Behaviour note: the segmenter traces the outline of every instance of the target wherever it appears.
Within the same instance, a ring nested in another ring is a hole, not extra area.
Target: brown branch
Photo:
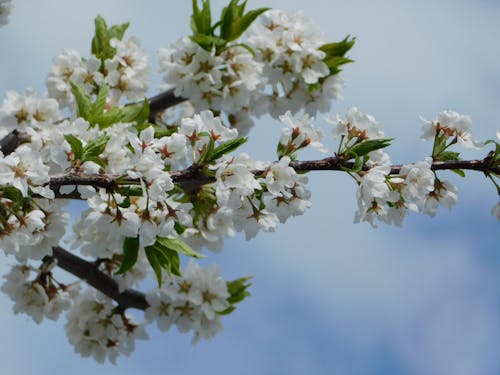
[[[104,188],[110,191],[115,191],[119,186],[134,185],[139,185],[139,180],[120,177],[115,177],[103,175],[77,174],[68,174],[63,176],[53,177],[48,184],[55,194],[55,198],[81,199],[77,191],[64,195],[58,192],[60,187],[68,185],[84,186],[84,185]],[[214,177],[206,175],[199,166],[195,165],[183,170],[175,171],[170,173],[172,179],[174,183],[178,183],[183,190],[187,192],[194,192],[201,186],[215,181]],[[481,160],[436,161],[432,163],[431,169],[435,171],[438,170],[471,170],[500,175],[500,166],[491,167],[489,158]],[[289,164],[298,172],[321,171],[339,171],[347,169],[351,169],[355,166],[353,162],[345,162],[335,156],[319,160],[301,161],[294,161]],[[391,174],[395,175],[399,174],[403,165],[391,165]],[[265,172],[260,170],[256,170],[252,172],[256,175],[260,175]],[[362,170],[367,171],[372,167],[364,165]]]
[[[2,139],[0,141],[0,149],[5,156],[11,153],[21,144],[29,142],[30,138],[29,136],[23,133],[19,133],[18,131],[14,130]]]
[[[488,172],[500,175],[500,166],[491,167],[490,160],[488,157],[482,160],[462,160],[440,161],[433,161],[431,168],[433,170],[455,170],[459,169],[464,170],[471,170],[480,171],[487,174]],[[314,171],[335,170],[352,169],[354,166],[354,162],[344,162],[336,156],[320,159],[322,160],[302,161],[293,161],[289,165],[297,171]],[[404,165],[392,165],[390,174],[399,174],[403,166]],[[371,166],[363,165],[362,170],[367,171],[371,169]]]
[[[176,89],[170,89],[148,99],[149,104],[150,108],[149,122],[155,123],[157,115],[164,110],[174,106],[187,100],[186,98],[180,97],[175,96],[174,91]]]
[[[149,306],[144,293],[133,289],[128,289],[122,292],[119,291],[118,283],[111,277],[98,269],[98,266],[79,257],[58,246],[53,247],[53,256],[57,261],[57,265],[63,269],[77,277],[85,280],[90,285],[107,296],[116,301],[121,309],[134,308],[144,310],[148,308]]]

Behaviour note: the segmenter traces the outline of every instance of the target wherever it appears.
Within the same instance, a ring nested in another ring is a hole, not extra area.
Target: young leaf
[[[358,155],[355,156],[355,161],[353,166],[352,169],[353,172],[357,172],[361,171],[362,168],[364,164],[364,158],[363,158]]]
[[[228,42],[234,40],[240,37],[248,28],[255,20],[256,18],[266,11],[271,8],[260,8],[255,10],[250,11],[236,21],[232,29],[230,38],[228,38]]]
[[[199,9],[198,4],[198,0],[192,0],[193,14],[191,17],[191,28],[194,34],[198,34],[211,35],[211,17],[210,0],[202,0],[202,10]]]
[[[119,122],[134,122],[138,125],[142,124],[148,120],[150,112],[150,108],[148,100],[145,99],[142,103],[132,105],[128,105],[120,109],[119,116]]]
[[[139,248],[139,236],[135,237],[126,237],[123,244],[123,258],[122,263],[119,269],[115,274],[122,274],[126,272],[134,266],[137,261],[138,254]]]
[[[77,115],[87,120],[90,118],[91,114],[92,104],[90,98],[82,88],[78,85],[72,81],[69,82],[71,86],[73,95],[74,95],[77,107]]]
[[[206,146],[204,151],[200,156],[200,158],[198,162],[200,164],[208,163],[212,160],[212,156],[215,146],[214,148],[215,143],[212,137],[210,135],[209,137],[209,142]]]
[[[104,83],[100,86],[99,91],[96,100],[92,105],[91,108],[91,117],[96,117],[96,118],[101,115],[104,111],[106,105],[106,101],[108,92],[107,85]]]
[[[447,138],[445,134],[440,132],[441,133],[436,134],[434,141],[432,156],[437,159],[441,153],[446,149],[446,144]]]
[[[107,144],[110,138],[109,135],[103,135],[90,142],[84,147],[83,152],[83,159],[86,160],[91,157],[97,157],[104,151]]]
[[[460,160],[460,153],[456,152],[448,151],[444,151],[439,154],[439,160],[445,161],[454,160]]]
[[[200,259],[201,258],[205,258],[205,256],[199,253],[194,250],[182,240],[178,238],[161,237],[157,237],[157,242],[168,249],[176,251],[184,254],[191,257]]]
[[[145,251],[147,259],[156,275],[159,287],[162,283],[162,274],[160,262],[158,260],[156,255],[156,251],[154,245],[150,246],[145,247]]]
[[[169,275],[174,275],[181,276],[180,265],[180,260],[178,252],[165,247],[157,242],[153,245],[156,251],[156,256],[162,268],[166,270]]]
[[[232,305],[223,311],[219,312],[220,315],[227,315],[234,311],[237,308],[233,305],[243,301],[246,297],[251,296],[247,289],[252,285],[248,282],[252,277],[242,277],[244,278],[237,279],[226,283],[230,297],[226,300]]]
[[[95,33],[94,37],[92,41],[92,52],[95,56],[103,61],[106,59],[113,57],[115,53],[115,49],[110,45],[110,41],[111,37],[106,23],[104,19],[99,15],[95,20]]]
[[[210,157],[210,160],[206,160],[209,162],[212,162],[218,159],[224,155],[233,151],[234,151],[242,145],[247,142],[247,138],[240,137],[233,140],[228,141],[222,144],[215,148],[214,149]]]
[[[83,147],[82,143],[79,139],[74,136],[70,134],[66,134],[68,135],[64,135],[65,140],[69,143],[73,152],[74,156],[74,160],[81,160],[83,155]]]
[[[128,28],[130,24],[131,23],[127,22],[119,25],[115,25],[109,28],[108,33],[110,39],[115,38],[119,40],[122,40],[125,32]]]
[[[202,34],[196,34],[192,36],[190,36],[190,39],[204,49],[210,51],[214,47],[219,48],[224,47],[227,43],[228,42],[224,39],[219,37]]]
[[[349,34],[343,40],[339,42],[330,43],[323,45],[318,49],[325,52],[328,57],[338,56],[339,57],[343,56],[355,45],[356,38],[351,38]]]
[[[379,139],[369,139],[361,142],[352,146],[349,150],[355,154],[359,156],[364,156],[373,151],[384,148],[388,147],[393,139],[387,138],[381,138]]]
[[[466,176],[464,171],[460,169],[452,169],[452,173],[453,172],[460,176],[460,177],[464,177]]]
[[[244,300],[247,296],[251,296],[247,289],[252,285],[248,282],[252,277],[244,277],[228,282],[227,283],[228,292],[230,296],[227,300],[229,303],[234,304],[238,303]]]

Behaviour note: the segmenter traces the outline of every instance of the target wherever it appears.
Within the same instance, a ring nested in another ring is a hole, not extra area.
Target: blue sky
[[[355,206],[354,184],[345,176],[333,173],[317,173],[310,176],[313,207],[307,214],[247,243],[241,236],[227,241],[226,249],[208,260],[221,264],[223,275],[229,279],[253,274],[252,296],[224,321],[225,330],[213,340],[191,347],[190,338],[174,331],[164,334],[149,328],[150,340],[138,343],[132,358],[121,358],[116,366],[99,365],[76,354],[66,340],[62,322],[37,325],[24,316],[13,316],[10,301],[1,297],[0,373],[21,375],[71,372],[75,374],[134,374],[140,372],[182,374],[214,373],[227,374],[439,374],[473,375],[500,374],[500,288],[499,223],[488,211],[499,199],[482,175],[469,173],[466,180],[447,174],[459,187],[459,203],[451,213],[442,209],[435,218],[411,216],[403,228],[379,227],[352,223]],[[420,115],[430,119],[445,108],[472,115],[474,133],[479,139],[493,138],[500,125],[500,27],[498,23],[499,1],[386,1],[249,0],[249,7],[269,6],[289,10],[304,10],[333,42],[349,34],[358,37],[351,56],[357,61],[345,68],[346,87],[343,101],[336,103],[331,111],[342,113],[353,104],[382,122],[386,136],[397,138],[389,150],[393,162],[409,162],[422,159],[430,152],[431,144],[420,141]],[[94,18],[99,13],[112,23],[131,21],[130,35],[138,35],[156,67],[155,51],[187,33],[191,2],[96,1],[14,0],[15,8],[8,26],[0,29],[1,60],[0,93],[32,87],[41,92],[53,56],[63,48],[76,48],[84,55],[88,53]],[[279,136],[279,125],[265,117],[258,123],[247,150],[258,159],[274,158],[275,143]],[[213,1],[218,10],[224,1]],[[472,158],[482,154],[465,153]]]

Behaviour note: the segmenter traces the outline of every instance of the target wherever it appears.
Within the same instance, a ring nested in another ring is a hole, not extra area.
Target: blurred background
[[[227,241],[224,252],[209,256],[207,263],[219,263],[226,279],[253,275],[252,296],[222,321],[226,329],[212,340],[191,347],[191,337],[173,331],[163,334],[150,325],[148,341],[138,341],[136,352],[129,358],[120,358],[117,365],[100,365],[75,353],[64,335],[64,320],[36,325],[28,317],[11,313],[12,302],[0,296],[0,373],[5,374],[134,374],[140,373],[198,374],[433,374],[476,375],[500,373],[500,224],[489,212],[498,199],[494,188],[480,173],[468,173],[465,180],[451,173],[441,175],[459,186],[459,202],[452,212],[441,210],[435,219],[411,214],[403,228],[352,224],[356,204],[354,182],[340,173],[319,172],[310,174],[313,208],[303,216],[279,227],[276,233],[264,234],[247,243],[241,235]],[[472,115],[474,134],[478,139],[492,139],[500,128],[500,0],[383,1],[249,0],[248,8],[268,6],[292,11],[300,10],[313,19],[331,42],[350,34],[358,39],[350,55],[356,62],[345,67],[343,75],[347,82],[342,101],[334,103],[332,113],[343,113],[353,105],[381,121],[386,136],[397,138],[388,150],[394,163],[408,163],[425,158],[433,146],[420,140],[421,117],[432,119],[445,108]],[[89,55],[94,16],[100,14],[111,24],[132,21],[126,36],[137,35],[157,69],[156,50],[189,33],[190,2],[112,0],[100,1],[15,0],[9,24],[0,29],[0,96],[8,90],[23,91],[30,86],[40,93],[45,90],[44,81],[53,57],[63,48],[77,49],[83,56]],[[255,159],[272,160],[281,125],[269,118],[259,119],[246,149]],[[156,94],[160,78],[155,70],[151,94]],[[487,152],[464,152],[464,156],[481,159]],[[218,14],[225,1],[212,0],[213,10]],[[11,260],[3,258],[0,268],[3,274]],[[303,159],[324,157],[312,152],[302,155]],[[320,115],[317,122],[330,131]]]

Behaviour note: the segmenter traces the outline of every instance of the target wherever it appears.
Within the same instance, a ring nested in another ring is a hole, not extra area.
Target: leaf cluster
[[[328,67],[330,71],[329,76],[335,75],[341,72],[341,66],[355,61],[345,56],[347,52],[352,49],[355,43],[356,39],[348,34],[342,41],[325,44],[318,49],[323,51],[326,55],[323,61]]]
[[[201,0],[201,9],[198,5],[198,0],[192,0],[193,12],[191,19],[191,29],[193,33],[191,40],[199,45],[206,50],[211,51],[215,48],[218,53],[225,48],[229,42],[233,41],[240,37],[243,33],[255,20],[258,16],[270,8],[261,8],[249,11],[245,13],[246,0],[240,3],[240,0],[231,0],[229,4],[223,8],[219,21],[212,25],[212,17],[211,13],[210,0]]]

